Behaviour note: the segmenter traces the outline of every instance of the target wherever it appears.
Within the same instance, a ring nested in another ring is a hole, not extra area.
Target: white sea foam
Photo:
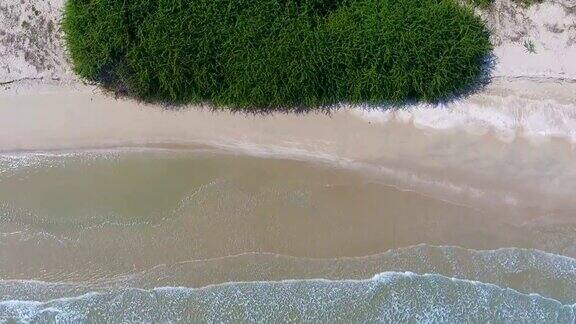
[[[442,130],[458,130],[477,135],[493,132],[497,138],[505,142],[513,141],[518,135],[530,138],[553,137],[562,138],[576,144],[576,103],[564,103],[548,99],[544,100],[526,98],[515,95],[500,96],[485,94],[478,94],[471,97],[444,104],[420,104],[397,110],[376,109],[368,110],[357,108],[353,110],[354,114],[363,119],[373,122],[386,124],[391,122],[410,123],[419,128]]]
[[[130,288],[148,289],[165,285],[188,287],[211,287],[232,281],[243,283],[266,281],[289,282],[321,278],[325,281],[337,281],[358,282],[370,279],[388,283],[390,276],[381,273],[405,273],[415,277],[425,274],[433,274],[485,284],[490,284],[504,289],[511,288],[525,294],[535,294],[556,300],[566,304],[576,303],[576,259],[529,249],[508,248],[480,251],[448,246],[419,245],[411,247],[391,250],[385,253],[368,256],[350,258],[318,259],[295,257],[270,253],[245,253],[234,256],[189,261],[166,265],[159,265],[148,270],[107,279],[77,283],[18,280],[0,281],[0,300],[47,301],[68,296],[76,296],[92,291],[104,292]],[[235,270],[222,273],[212,271],[220,268]]]
[[[229,283],[197,289],[181,287],[163,287],[150,290],[124,289],[80,295],[76,297],[55,299],[45,302],[21,301],[15,300],[0,302],[0,320],[47,321],[108,321],[113,319],[123,321],[257,321],[261,322],[294,321],[350,321],[355,322],[394,321],[447,321],[451,322],[470,321],[549,321],[572,322],[576,319],[574,307],[534,294],[528,295],[489,284],[434,275],[418,275],[410,273],[386,272],[366,280],[297,280],[273,282]]]

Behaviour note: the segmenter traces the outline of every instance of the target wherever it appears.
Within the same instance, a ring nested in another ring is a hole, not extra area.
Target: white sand
[[[15,80],[40,78],[47,79],[73,79],[72,74],[66,60],[60,27],[60,17],[65,0],[2,0],[0,4],[0,83],[10,82]]]
[[[480,14],[485,18],[492,33],[492,41],[495,46],[496,65],[493,75],[499,77],[527,77],[554,78],[576,80],[576,12],[574,0],[547,0],[540,4],[535,4],[528,8],[515,5],[509,0],[496,0],[493,8]],[[535,53],[529,52],[525,46],[525,42],[533,42]]]

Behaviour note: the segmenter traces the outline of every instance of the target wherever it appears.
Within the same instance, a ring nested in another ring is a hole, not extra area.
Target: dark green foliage
[[[481,72],[483,60],[491,48],[485,26],[468,8],[459,5],[453,0],[68,0],[63,21],[67,44],[77,73],[84,78],[98,82],[110,89],[146,100],[181,103],[209,102],[234,108],[318,107],[342,102],[371,103],[412,99],[435,100],[460,92],[475,82]]]
[[[492,4],[493,0],[470,0],[470,1],[473,5],[478,6],[482,8],[486,8],[490,6]]]

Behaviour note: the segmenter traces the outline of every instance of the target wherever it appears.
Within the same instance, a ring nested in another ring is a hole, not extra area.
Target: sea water
[[[277,158],[250,157],[208,147],[169,148],[159,147],[76,151],[3,153],[0,162],[0,319],[23,321],[244,321],[267,322],[290,321],[370,322],[375,321],[507,321],[574,322],[576,260],[559,254],[576,241],[576,234],[566,226],[513,224],[516,215],[487,213],[477,206],[465,206],[385,185],[371,174],[320,163]]]

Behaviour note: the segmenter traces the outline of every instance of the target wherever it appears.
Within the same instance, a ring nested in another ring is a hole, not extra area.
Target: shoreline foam
[[[386,272],[367,280],[297,280],[277,282],[232,283],[195,289],[182,287],[161,287],[150,290],[129,289],[107,292],[90,293],[70,298],[57,299],[42,303],[33,301],[12,301],[0,302],[1,319],[15,318],[29,321],[54,319],[59,320],[111,320],[150,321],[154,322],[178,319],[188,321],[253,321],[263,319],[270,322],[288,321],[305,321],[402,322],[406,321],[495,322],[514,320],[552,322],[573,322],[575,317],[575,305],[564,305],[558,301],[535,294],[523,294],[511,289],[504,289],[494,285],[436,275],[418,275],[411,273]]]
[[[525,294],[535,293],[541,296],[557,300],[565,304],[576,304],[576,294],[574,290],[574,278],[576,278],[576,260],[568,257],[532,249],[504,248],[493,250],[478,250],[449,246],[419,245],[394,249],[378,254],[359,257],[351,257],[324,259],[300,257],[271,253],[262,253],[252,252],[216,258],[185,261],[172,264],[161,264],[142,271],[122,274],[112,278],[77,282],[25,280],[0,280],[0,291],[3,296],[0,301],[10,299],[45,301],[69,295],[78,295],[86,292],[128,288],[149,289],[160,286],[179,286],[193,288],[207,287],[229,282],[247,283],[321,279],[332,280],[365,280],[383,272],[410,272],[421,275],[426,274],[437,274],[442,276],[491,284],[504,288],[510,288]],[[214,272],[217,268],[236,269],[228,272]],[[530,276],[522,275],[529,272]]]

